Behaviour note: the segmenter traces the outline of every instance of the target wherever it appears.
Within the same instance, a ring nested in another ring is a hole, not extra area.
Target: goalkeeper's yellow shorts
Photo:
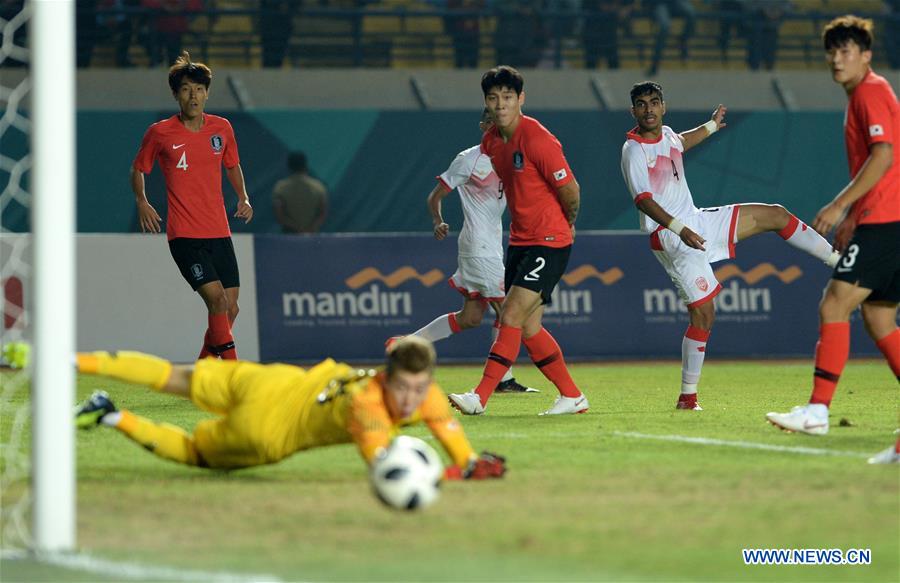
[[[296,392],[310,390],[303,386],[308,373],[300,367],[281,364],[265,365],[242,361],[204,359],[196,363],[191,383],[191,399],[199,408],[224,416],[217,419],[205,420],[197,424],[194,431],[196,447],[208,466],[214,468],[238,468],[277,462],[297,450],[284,438],[293,430],[289,425],[299,419],[298,412],[285,411],[285,404],[295,400]]]

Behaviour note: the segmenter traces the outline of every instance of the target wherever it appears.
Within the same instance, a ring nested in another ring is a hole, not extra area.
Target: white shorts
[[[713,299],[721,289],[721,285],[715,277],[711,264],[726,259],[733,258],[737,234],[736,230],[739,213],[739,204],[700,209],[698,213],[685,217],[678,217],[686,226],[700,235],[706,240],[704,244],[705,251],[698,250],[684,244],[678,235],[668,229],[662,229],[651,234],[651,249],[672,280],[681,298],[688,307],[695,307]]]
[[[501,258],[470,257],[458,257],[458,270],[448,279],[448,283],[467,298],[501,302],[505,298],[504,283],[504,265]]]

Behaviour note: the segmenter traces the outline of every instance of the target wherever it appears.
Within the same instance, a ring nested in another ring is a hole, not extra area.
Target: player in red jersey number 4
[[[204,113],[213,72],[205,64],[192,62],[186,50],[169,70],[168,84],[181,110],[178,114],[153,124],[145,134],[131,171],[131,185],[135,195],[142,232],[160,233],[160,216],[146,199],[144,175],[151,172],[154,162],[158,161],[165,179],[168,207],[166,232],[171,254],[185,279],[204,301],[208,310],[208,326],[199,358],[213,356],[229,359],[237,359],[232,327],[238,312],[239,274],[221,187],[221,168],[224,163],[227,178],[239,197],[235,217],[249,222],[254,214],[246,190],[233,129],[225,118]]]

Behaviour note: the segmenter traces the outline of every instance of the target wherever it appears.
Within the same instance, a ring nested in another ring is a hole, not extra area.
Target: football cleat
[[[517,382],[514,377],[505,381],[501,381],[498,385],[495,391],[497,393],[536,393],[540,392],[539,390],[534,388],[525,386]]]
[[[811,435],[824,435],[828,433],[829,425],[829,418],[828,409],[824,404],[811,404],[793,407],[789,413],[779,413],[771,412],[766,414],[766,419],[772,424],[788,432],[799,432]]]
[[[100,424],[103,417],[107,414],[117,411],[115,406],[105,391],[95,391],[90,398],[80,405],[76,410],[76,426],[80,429],[91,429]]]
[[[869,464],[881,464],[900,463],[900,452],[898,452],[898,447],[896,445],[888,448],[867,459]]]
[[[572,414],[578,414],[586,412],[589,407],[589,402],[583,394],[578,397],[573,398],[565,397],[561,395],[557,397],[553,405],[547,410],[539,414],[541,416],[549,415]]]
[[[465,392],[467,393],[449,394],[448,397],[451,405],[465,415],[482,415],[485,411],[485,406],[481,404],[480,397],[474,392]]]
[[[687,410],[702,411],[702,408],[697,401],[697,393],[691,394],[681,394],[676,404],[676,410]]]

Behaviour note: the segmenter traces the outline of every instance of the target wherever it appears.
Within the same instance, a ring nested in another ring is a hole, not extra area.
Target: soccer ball
[[[429,506],[438,498],[440,484],[443,474],[443,464],[434,449],[422,440],[407,436],[398,436],[391,443],[385,452],[374,461],[371,470],[371,481],[375,494],[385,504],[396,509],[415,510]]]

